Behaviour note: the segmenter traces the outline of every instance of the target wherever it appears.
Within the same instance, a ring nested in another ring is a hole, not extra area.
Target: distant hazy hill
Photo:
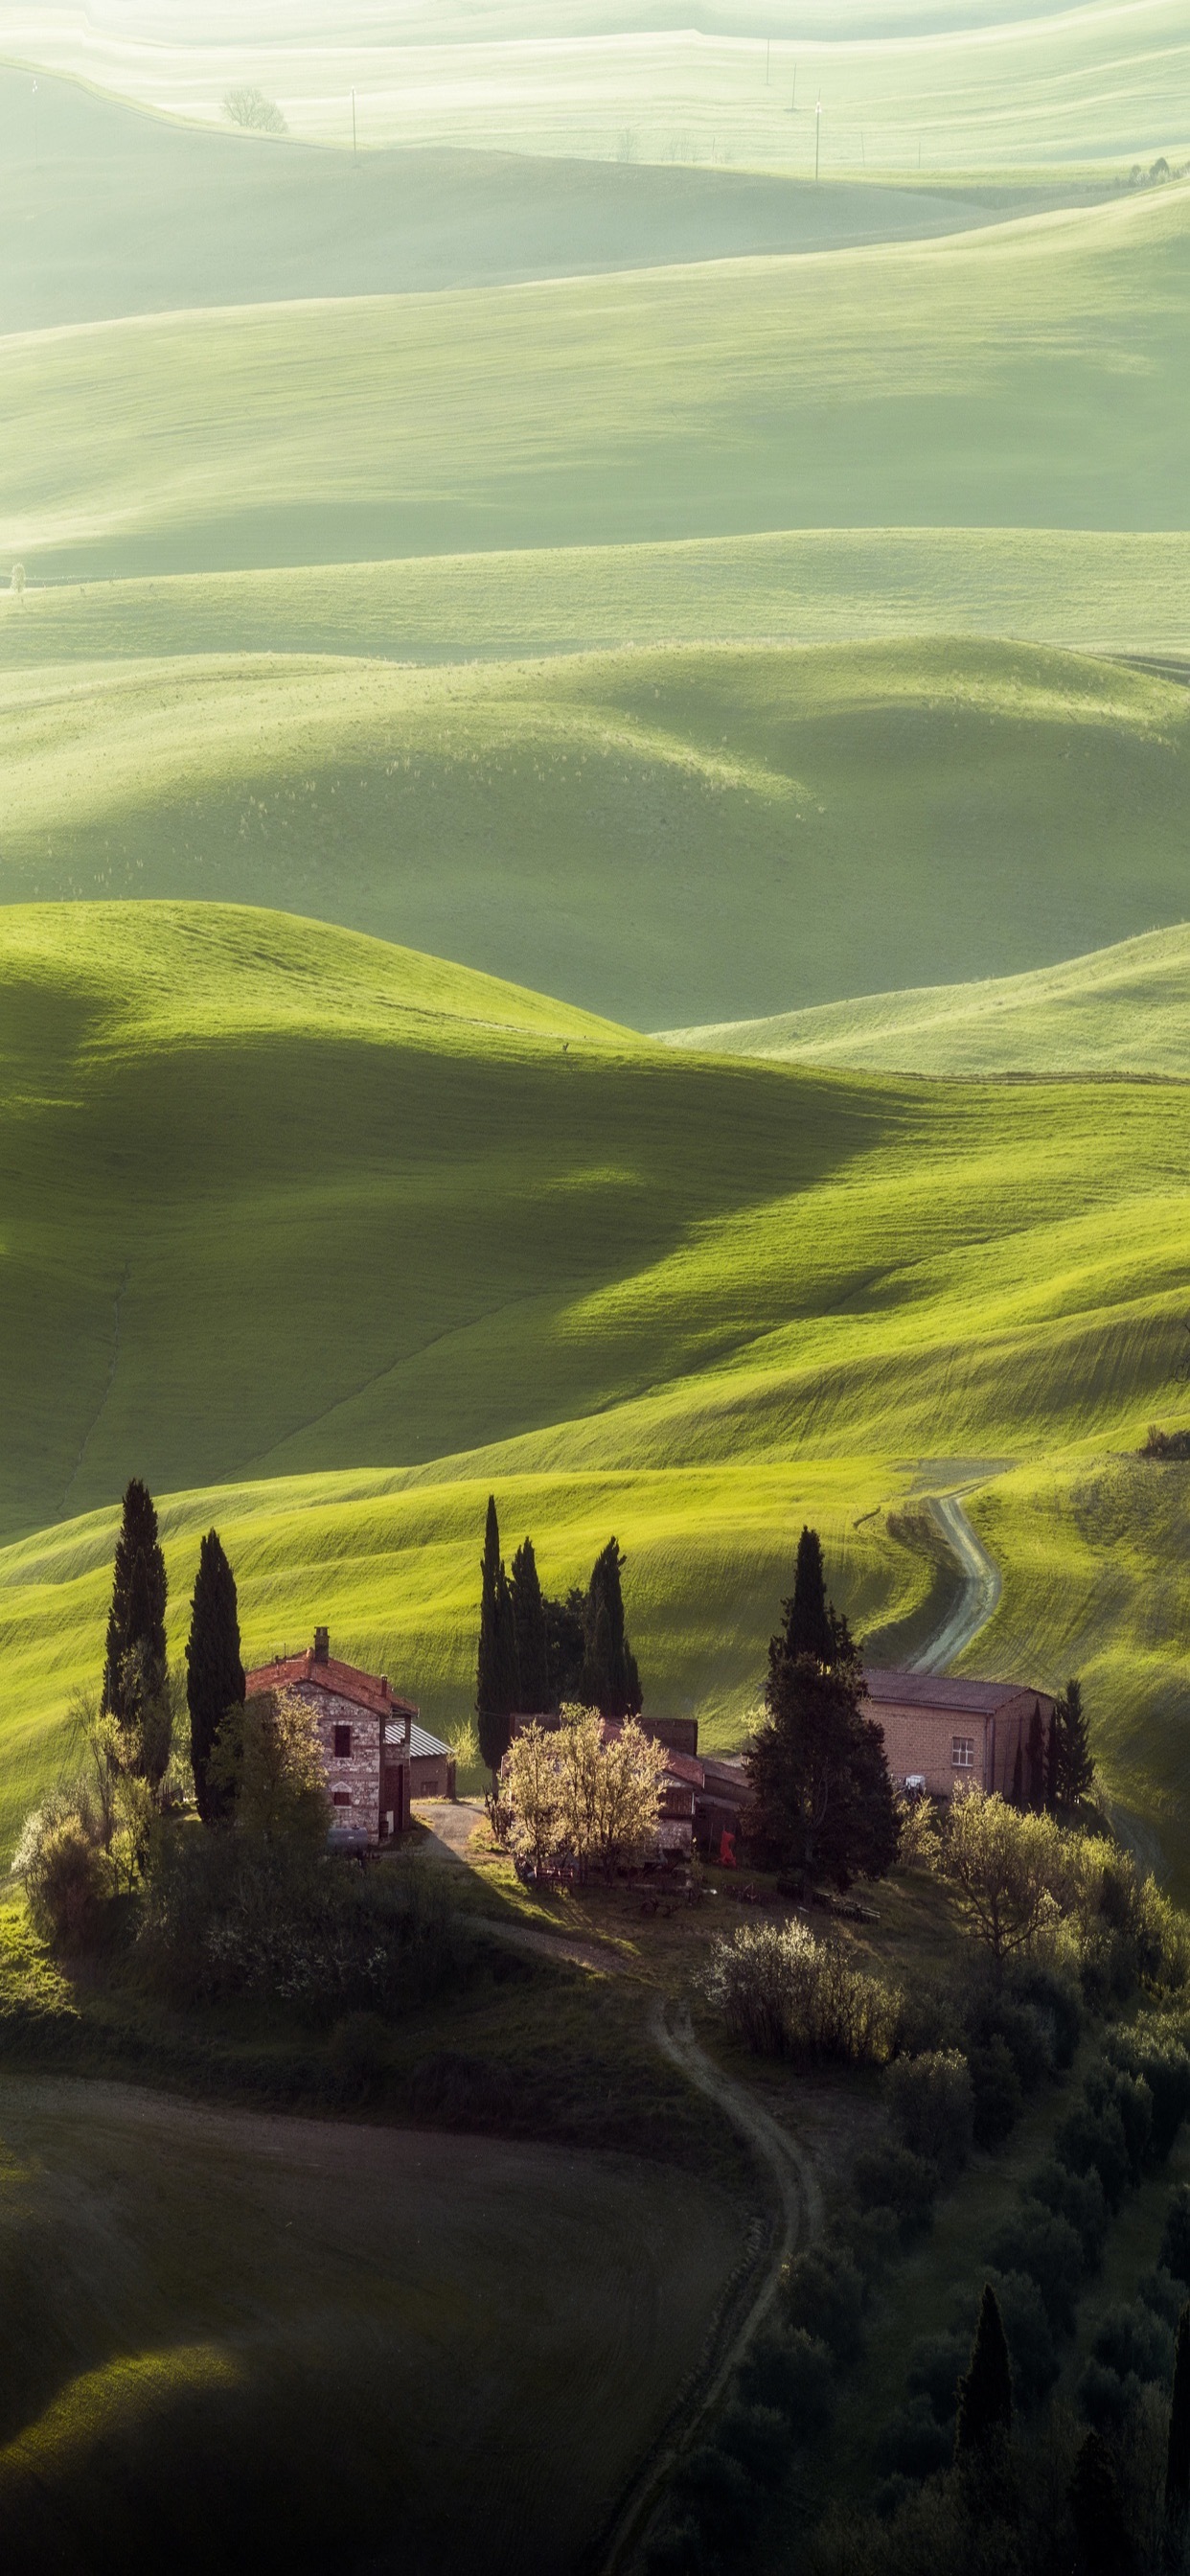
[[[975,1076],[1022,1072],[1043,1074],[1122,1072],[1190,1077],[1190,927],[1183,925],[1135,938],[1039,971],[1009,977],[884,993],[773,1016],[663,1033],[668,1044],[736,1055],[855,1068]]]

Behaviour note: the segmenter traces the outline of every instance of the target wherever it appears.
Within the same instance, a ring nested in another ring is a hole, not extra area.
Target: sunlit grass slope
[[[11,2329],[0,2371],[0,2526],[13,2576],[57,2566],[101,2576],[167,2562],[190,2576],[219,2565],[288,2566],[304,2576],[367,2550],[373,2565],[428,2564],[454,2576],[482,2561],[499,2576],[527,2567],[560,2576],[573,2567],[666,2414],[738,2255],[740,2221],[725,2193],[673,2169],[552,2147],[209,2111],[115,2086],[6,2078],[0,2091],[0,2262]]]
[[[1016,12],[987,0],[940,8],[909,0],[846,0],[843,7],[749,9],[663,0],[643,8],[354,10],[238,19],[229,11],[180,21],[175,10],[139,8],[106,25],[78,6],[46,13],[27,0],[6,0],[0,15],[0,46],[25,58],[79,72],[142,102],[216,120],[229,82],[256,81],[280,99],[295,133],[351,150],[350,88],[358,89],[363,143],[456,141],[528,151],[717,160],[813,171],[815,93],[823,94],[825,169],[916,169],[990,169],[1168,152],[1190,139],[1186,110],[1185,18],[1172,0],[1097,0],[1082,8]]]
[[[0,1329],[4,1523],[16,1533],[114,1503],[130,1471],[183,1498],[167,1513],[176,1618],[183,1623],[197,1536],[211,1517],[234,1526],[250,1643],[262,1652],[331,1617],[347,1649],[381,1655],[434,1718],[457,1721],[470,1699],[478,1532],[487,1489],[499,1490],[510,1536],[534,1528],[552,1582],[581,1574],[611,1526],[633,1557],[633,1616],[654,1706],[679,1702],[738,1729],[755,1684],[794,1529],[811,1506],[843,1554],[846,1597],[865,1631],[913,1609],[930,1577],[873,1511],[961,1471],[927,1462],[1042,1460],[1141,1437],[1183,1365],[1190,1110],[1180,1085],[936,1086],[686,1055],[344,934],[246,912],[114,907],[10,910],[0,918],[5,1044],[0,1149],[6,1179]],[[66,1692],[94,1667],[114,1524],[107,1516],[11,1548],[0,1567],[0,1724],[9,1815],[59,1757]]]
[[[1183,532],[903,528],[775,531],[752,536],[615,547],[540,549],[354,563],[328,575],[322,566],[33,586],[20,597],[0,588],[0,666],[212,652],[309,651],[435,661],[686,641],[830,641],[943,634],[1147,653],[1190,650],[1190,536]]]
[[[1125,1072],[1190,1078],[1190,928],[1155,932],[1032,974],[869,997],[758,1020],[667,1033],[667,1042],[718,1052],[849,1067],[977,1076],[1011,1073]]]
[[[1190,191],[1180,187],[1140,200],[1036,218],[951,241],[661,270],[484,292],[264,306],[13,336],[3,343],[7,460],[0,546],[58,565],[132,573],[543,544],[604,543],[808,525],[897,524],[1179,528],[1186,518],[1183,427],[1190,388]]]
[[[8,898],[142,894],[248,900],[338,920],[568,998],[639,1027],[687,1026],[901,987],[1028,969],[1187,916],[1186,794],[1190,693],[1169,681],[1112,665],[1028,648],[935,642],[802,651],[778,648],[639,652],[514,667],[405,671],[378,662],[249,659],[22,673],[0,681],[0,891]]]
[[[994,207],[963,196],[846,184],[831,190],[755,174],[431,148],[368,152],[360,159],[228,130],[217,133],[150,116],[73,83],[42,78],[34,101],[28,74],[0,67],[0,234],[16,251],[0,267],[0,330],[7,331],[190,307],[467,285],[947,232],[994,219]]]

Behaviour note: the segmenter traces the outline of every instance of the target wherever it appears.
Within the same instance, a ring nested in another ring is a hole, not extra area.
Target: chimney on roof
[[[326,1664],[329,1659],[329,1632],[327,1626],[317,1626],[315,1632],[313,1650],[313,1661],[317,1664]]]

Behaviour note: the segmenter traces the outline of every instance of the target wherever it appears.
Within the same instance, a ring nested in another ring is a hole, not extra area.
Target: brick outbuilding
[[[376,1676],[330,1657],[328,1629],[317,1628],[313,1647],[300,1655],[282,1657],[246,1675],[246,1696],[286,1687],[308,1702],[315,1711],[335,1826],[363,1834],[376,1845],[404,1831],[409,1821],[412,1736],[420,1714],[416,1705],[393,1694],[386,1676]]]
[[[888,1769],[895,1785],[918,1785],[937,1797],[949,1798],[959,1789],[972,1785],[1007,1796],[1011,1794],[1018,1747],[1027,1772],[1027,1744],[1035,1707],[1047,1736],[1055,1704],[1052,1695],[1014,1683],[872,1668],[865,1670],[865,1711],[883,1730]]]

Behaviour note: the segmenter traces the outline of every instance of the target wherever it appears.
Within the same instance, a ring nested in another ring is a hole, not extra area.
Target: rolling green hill
[[[527,157],[440,147],[369,152],[359,159],[235,131],[213,132],[150,116],[74,83],[41,78],[34,103],[28,74],[0,66],[0,234],[16,252],[0,266],[0,332],[192,307],[504,283],[520,279],[945,233],[995,220],[995,207],[972,196],[844,184],[824,193],[803,182],[739,172]]]
[[[1183,1359],[1190,1113],[1181,1087],[907,1085],[685,1055],[346,935],[248,912],[115,906],[10,910],[0,917],[5,1039],[0,1152],[7,1178],[3,1270],[4,1519],[10,1531],[62,1522],[0,1554],[0,1733],[8,1824],[61,1756],[66,1695],[95,1665],[118,1493],[132,1470],[178,1498],[165,1513],[176,1627],[183,1624],[198,1532],[216,1517],[240,1571],[249,1651],[294,1641],[323,1616],[348,1650],[380,1656],[439,1724],[458,1725],[471,1698],[476,1553],[485,1493],[496,1486],[510,1539],[532,1527],[551,1585],[581,1575],[610,1526],[629,1550],[631,1619],[653,1706],[692,1706],[729,1739],[751,1701],[795,1526],[809,1510],[825,1531],[846,1603],[866,1632],[920,1605],[932,1571],[895,1515],[913,1491],[975,1478],[993,1462],[1089,1461],[1169,1404]]]
[[[260,902],[350,924],[550,992],[643,1028],[706,1022],[893,987],[1029,969],[1188,913],[1184,773],[1190,739],[1190,693],[1160,677],[1034,648],[936,643],[845,649],[689,649],[429,672],[309,657],[35,670],[0,680],[0,755],[6,780],[0,891],[9,899],[144,895]]]
[[[1183,425],[1190,386],[1190,191],[1178,188],[1141,200],[1031,219],[954,240],[758,261],[733,261],[507,289],[240,308],[12,336],[3,344],[7,467],[0,549],[51,568],[132,573],[504,547],[622,542],[805,525],[897,524],[1179,528],[1185,517]]]
[[[1003,170],[1169,154],[1190,142],[1185,102],[1186,25],[1175,0],[1090,0],[1090,6],[1010,11],[999,0],[846,0],[843,7],[747,9],[658,0],[651,6],[430,10],[353,9],[349,18],[323,7],[285,16],[194,13],[141,5],[107,26],[80,10],[33,11],[28,0],[6,0],[0,15],[0,48],[12,55],[87,76],[138,101],[203,119],[218,119],[229,84],[253,81],[279,100],[295,134],[351,149],[350,89],[356,87],[362,143],[463,141],[473,146],[651,160],[730,160],[803,172],[813,170],[815,94],[824,100],[824,169],[929,170]]]
[[[665,1033],[667,1043],[718,1052],[849,1067],[977,1077],[1015,1072],[1042,1074],[1122,1072],[1190,1078],[1190,929],[1183,924],[1026,975],[870,997],[757,1020]]]

